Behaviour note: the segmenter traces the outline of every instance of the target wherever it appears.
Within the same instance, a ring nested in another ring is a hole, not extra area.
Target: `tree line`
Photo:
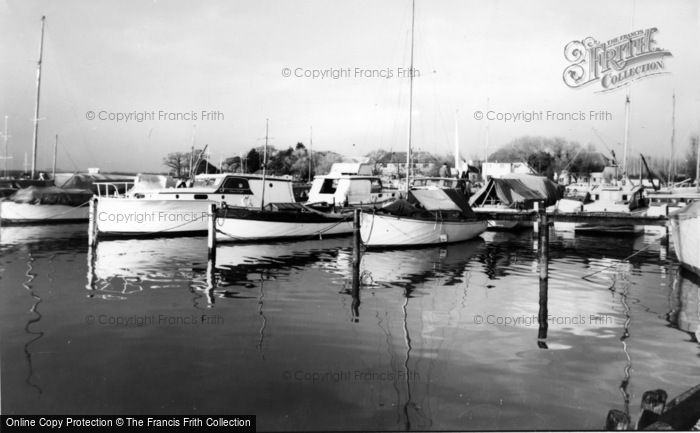
[[[251,148],[247,153],[226,158],[219,166],[214,166],[203,157],[201,148],[191,152],[170,152],[163,160],[163,164],[171,169],[171,174],[177,177],[189,177],[191,160],[194,174],[218,171],[248,173],[255,173],[262,169],[264,154],[267,152],[267,173],[271,175],[289,175],[299,181],[308,181],[318,174],[327,174],[332,164],[344,160],[341,154],[330,151],[318,151],[310,152],[304,144],[300,142],[285,149],[277,149],[273,146],[267,146],[266,152],[263,146]],[[527,136],[516,139],[502,146],[490,154],[487,160],[502,162],[525,162],[539,174],[551,179],[565,171],[576,176],[588,175],[593,172],[601,172],[605,166],[622,164],[622,155],[616,155],[611,149],[607,154],[597,151],[593,144],[582,145],[574,141],[568,141],[562,138],[534,137]],[[691,137],[685,152],[672,161],[667,157],[656,157],[644,156],[653,176],[665,181],[671,172],[675,181],[696,177],[696,162],[699,139],[696,135]],[[637,176],[641,173],[645,177],[649,177],[638,154],[631,154],[628,158],[628,175]],[[375,174],[380,172],[377,161],[392,153],[384,150],[376,150],[365,155],[375,166]],[[433,157],[437,165],[446,162],[452,166],[453,157],[445,154]],[[475,165],[480,169],[480,162]]]

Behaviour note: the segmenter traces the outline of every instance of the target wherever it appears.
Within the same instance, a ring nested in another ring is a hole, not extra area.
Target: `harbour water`
[[[699,382],[700,347],[697,340],[700,294],[697,278],[680,271],[673,252],[657,234],[623,238],[584,237],[551,231],[550,238],[547,339],[538,341],[539,282],[536,240],[530,232],[487,232],[476,240],[444,247],[366,252],[362,257],[359,298],[353,296],[351,238],[218,246],[216,267],[208,269],[205,237],[117,240],[101,240],[93,250],[88,250],[85,225],[2,228],[0,234],[1,411],[10,414],[254,414],[259,430],[467,430],[600,429],[609,408],[627,411],[636,419],[642,392],[663,387],[672,398]]]

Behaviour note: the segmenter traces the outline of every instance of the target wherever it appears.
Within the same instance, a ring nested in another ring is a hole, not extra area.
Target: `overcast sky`
[[[222,157],[234,156],[263,143],[266,117],[270,119],[271,144],[280,149],[301,142],[308,144],[312,126],[314,149],[335,151],[345,155],[360,155],[379,148],[404,152],[407,140],[409,78],[397,75],[410,64],[411,0],[197,1],[53,1],[1,0],[0,5],[0,130],[5,114],[9,118],[11,167],[22,168],[25,152],[31,158],[32,124],[41,15],[47,16],[41,100],[38,167],[46,170],[51,164],[54,135],[59,134],[59,167],[70,171],[96,167],[108,170],[163,171],[162,157],[169,152],[189,150],[193,135],[198,148],[208,144],[215,164]],[[664,59],[666,73],[637,81],[631,86],[630,151],[660,156],[670,152],[672,125],[672,94],[676,94],[676,147],[685,154],[690,136],[699,132],[700,10],[697,0],[649,1],[494,1],[416,0],[414,64],[420,75],[414,79],[413,148],[442,154],[453,152],[457,118],[461,153],[467,158],[484,157],[487,134],[491,150],[524,135],[559,137],[606,149],[594,131],[619,154],[623,153],[625,88],[602,93],[600,84],[573,89],[563,84],[563,70],[570,64],[563,55],[566,43],[590,37],[603,42],[639,29],[657,27],[656,45],[673,53]],[[608,119],[590,120],[512,122],[475,120],[475,110],[495,113],[545,111],[568,113],[603,111]],[[155,114],[154,120],[119,122],[98,117],[134,112]],[[295,76],[333,68],[347,70],[338,79]],[[373,71],[392,77],[358,77],[356,68]],[[160,111],[182,117],[178,120],[158,119]],[[202,111],[216,110],[222,114],[202,120]],[[195,112],[197,121],[181,118]]]

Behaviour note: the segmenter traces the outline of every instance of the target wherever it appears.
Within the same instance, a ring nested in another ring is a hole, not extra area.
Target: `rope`
[[[616,267],[626,261],[639,254],[643,252],[655,244],[650,243],[650,244],[627,257],[618,261],[618,262],[611,265],[605,267],[599,270],[581,277],[582,279],[586,280],[590,277],[606,270],[613,267]]]

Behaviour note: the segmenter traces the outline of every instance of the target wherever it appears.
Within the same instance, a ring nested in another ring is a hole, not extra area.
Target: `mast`
[[[310,183],[312,180],[312,167],[313,163],[312,144],[312,139],[313,129],[311,125],[310,130],[309,153],[309,174],[308,179]]]
[[[35,178],[38,135],[39,109],[42,65],[44,40],[45,20],[45,16],[42,16],[41,21],[41,33],[39,53],[39,58],[37,64],[36,96],[35,105],[33,140],[32,154],[31,177],[33,179]]]
[[[413,82],[414,50],[414,38],[415,16],[415,0],[413,0],[412,5],[411,39],[410,62],[410,70],[409,104],[408,134],[408,135],[406,169],[406,194],[409,191],[410,179],[411,151],[412,145],[412,116],[413,94]]]
[[[57,161],[57,154],[58,138],[58,134],[55,135],[55,140],[53,152],[53,156],[52,175],[52,180],[56,181],[55,180],[56,169]]]
[[[4,122],[4,132],[3,136],[4,140],[4,177],[7,178],[8,176],[7,159],[8,161],[8,138],[9,140],[8,133],[8,117],[9,116],[5,115]]]
[[[195,148],[196,126],[196,124],[193,124],[193,129],[191,143],[191,151],[189,167],[189,177],[194,180],[193,170],[194,156]]]
[[[696,191],[700,193],[700,138],[699,136],[696,140]]]
[[[458,110],[456,110],[455,119],[455,152],[454,156],[455,160],[455,171],[458,177],[460,176],[459,169],[459,138],[458,134],[459,130],[458,125]]]
[[[673,173],[675,168],[674,165],[675,129],[675,100],[676,102],[675,95],[675,91],[673,94],[672,123],[671,145],[670,158],[667,179],[667,184],[673,191],[673,177],[674,179]]]
[[[264,210],[265,192],[266,172],[267,154],[267,150],[269,134],[269,119],[266,119],[266,126],[265,141],[263,157],[262,172],[262,183],[261,210]]]
[[[624,133],[623,156],[623,169],[622,171],[623,179],[627,177],[628,161],[627,162],[628,148],[629,125],[630,107],[630,101],[629,90],[626,97],[625,108],[625,126]]]

